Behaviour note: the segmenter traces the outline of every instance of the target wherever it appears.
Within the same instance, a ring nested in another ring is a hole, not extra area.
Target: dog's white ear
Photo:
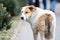
[[[28,7],[30,8],[29,9],[32,11],[36,10],[36,7],[32,5]]]

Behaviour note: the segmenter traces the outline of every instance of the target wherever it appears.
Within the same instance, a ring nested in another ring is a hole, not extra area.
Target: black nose
[[[22,20],[24,20],[24,17],[21,17]]]

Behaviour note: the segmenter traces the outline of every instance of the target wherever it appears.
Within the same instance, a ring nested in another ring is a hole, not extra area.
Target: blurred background
[[[59,16],[60,18],[60,0],[0,0],[0,40],[9,40],[12,34],[13,34],[13,31],[16,27],[18,23],[19,25],[20,19],[20,8],[27,5],[33,5],[37,7],[39,7],[43,9],[51,10],[51,11],[55,12],[57,21],[56,34],[56,40],[60,40],[60,30],[59,32],[60,28],[59,25],[60,27],[60,21],[59,23],[60,19]]]

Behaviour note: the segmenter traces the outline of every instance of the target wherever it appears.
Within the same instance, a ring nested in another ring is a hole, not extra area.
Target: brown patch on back
[[[50,30],[52,26],[52,21],[53,17],[49,14],[46,14],[45,25],[46,28],[47,26],[47,30],[45,32],[45,38],[47,39],[52,38],[52,34]]]
[[[43,31],[43,33],[42,33],[46,39],[48,39],[52,38],[52,32],[50,30],[52,26],[52,21],[53,17],[49,14],[45,14],[45,15],[40,16],[37,23],[39,31]]]

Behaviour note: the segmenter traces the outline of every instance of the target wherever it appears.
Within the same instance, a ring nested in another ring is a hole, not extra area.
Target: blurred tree
[[[0,4],[0,30],[4,28],[9,29],[11,25],[10,20],[10,15],[9,17],[10,13],[12,16],[17,15],[21,12],[20,11],[19,8],[26,5],[28,2],[28,0],[0,0],[0,3],[4,3],[2,4]],[[8,14],[8,12],[9,12],[9,13]]]
[[[20,7],[24,6],[28,4],[28,0],[18,0]]]
[[[11,15],[13,16],[19,14],[19,8],[26,5],[28,1],[29,0],[0,0],[0,3],[3,3],[6,8],[7,6],[7,11],[10,12]]]
[[[3,7],[3,4],[0,4],[0,30],[2,30],[4,28],[9,29],[11,27],[10,20],[10,14],[6,11],[6,7]]]

